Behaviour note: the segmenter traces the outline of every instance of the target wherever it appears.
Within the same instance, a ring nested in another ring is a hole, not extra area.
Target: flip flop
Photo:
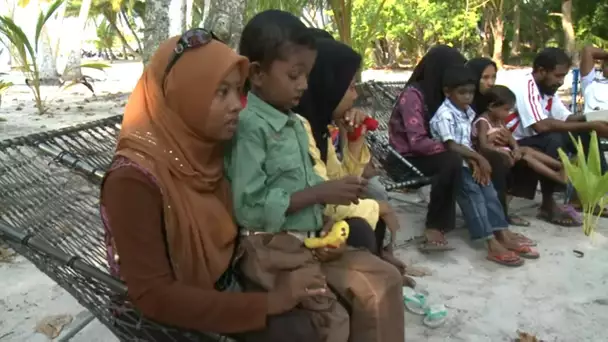
[[[443,240],[444,241],[438,240],[431,240],[427,239],[418,246],[419,250],[424,253],[429,252],[436,252],[449,251],[454,250],[454,246],[453,248],[441,233]]]
[[[513,267],[518,267],[523,265],[525,261],[515,253],[511,251],[498,255],[488,255],[487,258],[489,260],[497,263],[504,266]]]
[[[579,227],[583,224],[578,221],[569,213],[565,210],[561,209],[557,209],[550,213],[545,211],[541,211],[537,214],[537,218],[546,222],[557,225],[565,227]]]
[[[429,305],[431,306],[426,307],[425,312],[425,317],[423,320],[423,324],[431,328],[436,328],[442,325],[446,322],[448,316],[448,312],[446,307],[442,304]]]
[[[594,212],[593,210],[593,214],[594,216],[598,216],[598,215],[605,218],[608,218],[608,208],[604,208],[602,211],[599,206],[596,206]],[[583,212],[583,208],[581,206],[569,204],[568,206],[578,213],[582,213]]]
[[[520,233],[512,232],[511,230],[511,232],[516,238],[518,242],[522,245],[528,246],[532,247],[537,246],[537,242],[536,242],[531,239]]]
[[[574,206],[570,204],[566,204],[561,206],[560,205],[561,211],[562,210],[568,213],[575,221],[580,223],[582,225],[583,220],[580,212],[576,210]]]
[[[454,247],[453,247],[446,243],[447,244],[442,244],[435,241],[431,241],[427,240],[419,245],[419,250],[424,253],[431,252],[436,252],[449,251],[454,250]]]
[[[528,227],[530,226],[530,222],[517,215],[513,214],[512,214],[507,217],[507,219],[509,224],[515,226],[524,227]]]
[[[411,288],[407,287],[403,287],[402,290],[403,301],[407,310],[414,314],[419,315],[425,315],[426,310],[427,306],[426,299],[427,295],[423,292],[418,292]]]
[[[538,259],[541,255],[536,251],[529,247],[531,246],[524,245],[520,245],[516,248],[508,248],[509,250],[514,252],[518,254],[520,257],[528,259]]]

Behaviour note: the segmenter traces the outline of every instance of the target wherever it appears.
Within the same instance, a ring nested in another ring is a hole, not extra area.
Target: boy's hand
[[[473,179],[479,184],[485,186],[489,185],[491,178],[491,168],[489,162],[485,158],[481,157],[476,160],[467,161],[472,170]],[[485,165],[483,165],[485,161]]]
[[[338,180],[327,181],[316,186],[317,196],[321,199],[324,204],[345,205],[349,205],[352,203],[358,204],[359,198],[363,198],[368,181],[362,177],[352,176],[348,176]]]
[[[469,160],[471,159],[467,160],[467,164],[468,164],[472,174],[472,176],[475,181],[476,182],[480,184],[482,183],[482,179],[480,177],[480,170],[478,164],[473,160]]]
[[[492,169],[490,164],[487,159],[480,155],[479,155],[476,161],[479,165],[480,171],[485,174],[490,175],[491,175]]]
[[[332,261],[338,258],[342,255],[346,248],[346,243],[341,244],[338,248],[324,247],[311,250],[313,254],[319,261],[324,262]],[[330,231],[336,221],[328,217],[324,217],[324,225],[321,231],[321,237],[326,236]]]

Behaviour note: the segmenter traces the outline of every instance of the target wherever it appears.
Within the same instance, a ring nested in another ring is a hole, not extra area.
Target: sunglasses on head
[[[205,46],[213,40],[216,40],[222,42],[212,31],[200,28],[195,28],[187,31],[178,39],[176,46],[167,66],[163,78],[162,87],[164,93],[164,85],[169,72],[184,52],[190,49]]]

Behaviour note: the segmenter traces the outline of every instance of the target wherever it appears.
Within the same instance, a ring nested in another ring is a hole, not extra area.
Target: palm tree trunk
[[[230,46],[236,48],[239,42],[241,33],[244,25],[244,17],[246,6],[246,0],[210,0],[209,13],[205,19],[204,27],[212,30]]]
[[[170,26],[169,31],[169,36],[173,36],[178,35],[185,31],[186,25],[186,0],[170,0],[169,15]]]
[[[192,0],[186,0],[186,9],[185,28],[186,30],[191,28],[193,27],[192,23],[193,17],[193,11],[194,1]]]
[[[56,66],[56,62],[51,45],[50,38],[47,31],[43,26],[42,32],[40,38],[40,42],[36,57],[37,57],[37,61],[39,74],[40,84],[50,85],[59,84],[59,75]]]
[[[520,37],[521,15],[520,0],[515,0],[514,14],[513,33],[513,37],[511,45],[511,57],[518,57],[520,53]]]
[[[564,32],[564,40],[567,51],[569,55],[573,57],[575,65],[577,64],[576,48],[574,26],[573,28],[572,7],[572,0],[563,0],[562,5],[562,15],[561,17],[562,21],[562,25]]]
[[[83,34],[85,32],[87,20],[88,18],[92,0],[82,0],[81,7],[79,12],[77,28],[76,32],[74,32],[74,36],[70,37],[72,44],[68,57],[65,69],[64,69],[62,77],[64,81],[80,79],[82,76],[82,71],[80,67],[81,63],[81,53]]]
[[[145,65],[157,49],[160,44],[169,37],[169,12],[170,0],[146,0],[145,19],[146,26],[144,30],[144,39],[143,43],[144,47],[143,54],[143,61]]]

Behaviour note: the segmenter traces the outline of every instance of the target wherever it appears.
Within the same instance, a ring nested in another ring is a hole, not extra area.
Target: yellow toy
[[[344,244],[349,235],[349,224],[345,221],[337,221],[332,227],[328,234],[323,237],[308,238],[304,240],[304,243],[307,248],[313,249],[327,247],[333,248],[337,248]]]

